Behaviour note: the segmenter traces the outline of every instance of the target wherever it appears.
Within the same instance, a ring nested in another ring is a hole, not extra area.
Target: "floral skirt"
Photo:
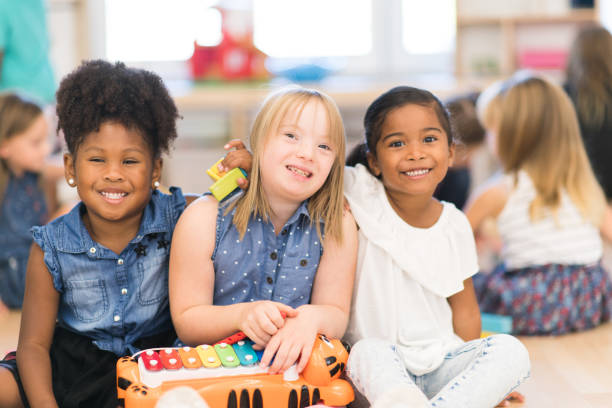
[[[514,270],[506,270],[503,263],[490,274],[477,274],[473,279],[481,312],[510,316],[513,318],[513,333],[521,335],[560,334],[592,328],[603,322],[610,320],[612,313],[612,284],[607,273],[600,264],[590,265],[565,265],[553,264],[530,267]]]

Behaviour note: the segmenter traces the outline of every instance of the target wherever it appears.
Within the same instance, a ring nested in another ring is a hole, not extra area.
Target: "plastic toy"
[[[203,345],[195,347],[152,349],[145,350],[133,357],[122,357],[117,364],[117,386],[119,402],[128,408],[153,408],[163,393],[176,387],[188,386],[196,390],[211,408],[292,408],[305,407],[319,403],[334,406],[343,406],[354,400],[354,393],[348,382],[339,378],[348,358],[348,348],[336,339],[330,340],[320,334],[316,340],[310,360],[302,373],[298,374],[293,366],[283,374],[268,374],[268,368],[261,368],[258,363],[260,356],[252,348],[250,339],[239,340],[233,345],[218,342],[215,346]]]
[[[197,80],[222,80],[226,81],[265,80],[271,77],[265,66],[266,55],[254,45],[253,36],[253,20],[251,11],[247,9],[241,9],[237,7],[225,7],[221,4],[214,7],[221,13],[222,36],[220,44],[213,46],[204,46],[194,43],[194,51],[189,61],[193,78]]]
[[[209,189],[213,195],[218,201],[222,201],[225,197],[239,187],[237,183],[237,179],[247,177],[247,173],[243,170],[239,168],[235,168],[227,172],[220,172],[217,166],[224,159],[222,158],[207,170],[207,173],[215,182]]]
[[[507,316],[485,313],[481,313],[481,325],[482,329],[481,338],[487,337],[492,334],[497,333],[506,333],[508,334],[512,332],[512,316]]]

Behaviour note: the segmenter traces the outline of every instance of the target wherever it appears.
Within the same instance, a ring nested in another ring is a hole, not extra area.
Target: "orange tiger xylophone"
[[[211,408],[301,408],[320,403],[333,406],[343,406],[354,400],[354,393],[348,382],[339,378],[348,359],[348,347],[336,339],[329,340],[323,335],[318,335],[309,362],[300,375],[294,365],[284,373],[268,375],[268,368],[259,367],[259,355],[252,347],[253,343],[242,335],[235,335],[213,345],[202,345],[195,347],[148,349],[133,357],[122,357],[117,364],[117,385],[119,402],[128,408],[153,408],[163,393],[175,387],[188,386],[196,390]]]

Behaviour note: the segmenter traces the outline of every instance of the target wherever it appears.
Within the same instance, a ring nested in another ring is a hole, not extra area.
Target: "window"
[[[272,57],[298,57],[360,56],[370,53],[372,48],[371,0],[282,0],[253,0],[254,28],[254,42],[257,47]]]
[[[97,34],[103,41],[94,41],[108,60],[121,60],[179,78],[186,78],[189,74],[183,62],[192,55],[194,39],[201,45],[217,45],[221,40],[221,13],[213,6],[217,4],[243,11],[247,16],[252,13],[254,44],[273,58],[272,65],[279,66],[312,62],[321,64],[338,73],[394,78],[412,73],[435,72],[452,73],[455,30],[456,0],[225,0],[104,0],[105,27],[96,28],[94,23],[90,24],[94,40]]]
[[[455,0],[430,0],[426,1],[402,0],[402,40],[404,49],[411,54],[428,54],[451,53],[454,49],[454,44],[456,29],[456,13]]]
[[[221,39],[221,15],[217,9],[211,8],[216,2],[215,0],[105,0],[106,29],[106,57],[110,60],[135,61],[167,61],[186,60],[192,55],[194,40],[201,45],[217,45]]]

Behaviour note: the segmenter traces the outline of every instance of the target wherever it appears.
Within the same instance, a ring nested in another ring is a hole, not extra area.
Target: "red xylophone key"
[[[155,351],[151,350],[147,350],[141,354],[140,358],[141,358],[146,369],[150,371],[160,371],[162,368],[162,363],[159,354]]]
[[[176,349],[167,348],[159,351],[160,358],[162,362],[163,367],[170,370],[179,369],[182,367],[182,362],[180,357]]]

